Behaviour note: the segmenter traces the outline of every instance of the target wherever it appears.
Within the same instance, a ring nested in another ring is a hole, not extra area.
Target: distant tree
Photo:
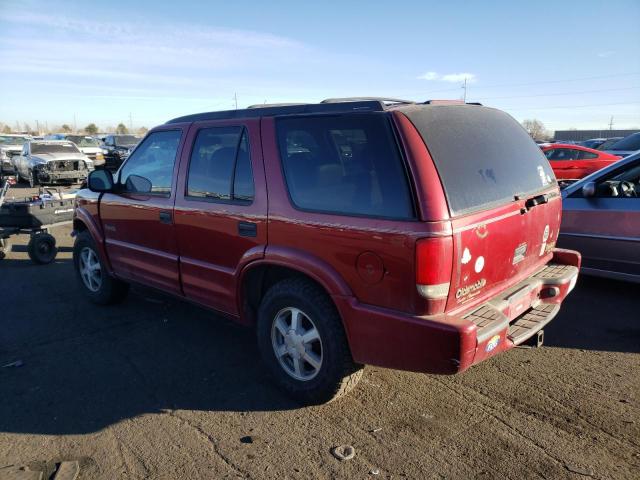
[[[536,119],[526,119],[521,123],[524,128],[534,140],[544,140],[550,135],[542,122]]]
[[[2,129],[2,133],[7,134],[13,133],[9,125],[4,125],[4,127]]]
[[[129,132],[127,128],[123,123],[119,123],[117,127],[116,128],[116,133],[119,134],[125,134],[129,133]]]
[[[25,122],[23,125],[23,131],[28,134],[31,133],[31,128],[29,124]]]
[[[148,132],[148,128],[143,126],[139,128],[138,127],[137,134],[143,136]]]
[[[63,124],[61,127],[62,132],[66,133],[70,133],[72,131],[71,127],[67,124]]]
[[[97,126],[93,123],[91,123],[84,128],[85,133],[89,134],[90,135],[95,135],[99,130]]]

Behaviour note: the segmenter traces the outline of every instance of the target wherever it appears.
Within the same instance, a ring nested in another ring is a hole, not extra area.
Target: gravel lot
[[[14,251],[0,265],[0,367],[20,359],[22,366],[0,368],[0,476],[20,466],[51,473],[59,461],[79,460],[81,479],[184,478],[548,478],[639,478],[640,462],[640,288],[634,285],[582,277],[560,314],[545,331],[546,346],[539,349],[515,349],[456,377],[431,376],[367,367],[363,381],[351,396],[322,407],[299,408],[272,387],[259,361],[253,333],[192,305],[137,287],[123,305],[105,308],[94,307],[79,296],[72,268],[70,227],[54,230],[61,250],[55,264],[34,266],[26,255],[27,236],[14,238]],[[356,458],[341,463],[330,454],[332,446],[353,444]]]

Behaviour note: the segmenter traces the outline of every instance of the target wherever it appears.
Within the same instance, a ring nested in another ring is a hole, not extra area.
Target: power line
[[[477,89],[508,87],[517,87],[539,85],[543,84],[571,82],[604,78],[623,77],[640,75],[640,72],[628,72],[630,73],[625,73],[602,75],[586,77],[581,77],[569,79],[555,80],[549,80],[536,82],[520,83],[513,84],[507,83],[500,84],[480,85],[476,86]],[[424,90],[420,92],[403,92],[404,95],[447,92],[455,91],[459,91],[459,88],[448,88],[450,89],[432,90]]]
[[[501,107],[501,109],[509,111],[528,110],[543,110],[565,108],[583,108],[601,106],[629,105],[640,105],[640,101],[635,102],[628,102],[606,103],[595,104],[575,105],[567,105],[547,107],[539,107],[535,106],[529,107],[519,107],[515,108],[505,107]]]
[[[635,86],[633,87],[629,87],[609,89],[585,90],[586,91],[568,92],[554,93],[544,94],[524,95],[512,96],[490,97],[478,97],[479,100],[510,99],[513,98],[530,98],[537,97],[556,96],[571,95],[592,93],[596,93],[616,91],[631,90],[640,88],[640,86]]]

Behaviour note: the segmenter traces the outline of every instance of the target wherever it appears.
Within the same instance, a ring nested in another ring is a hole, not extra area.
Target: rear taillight
[[[418,240],[416,244],[416,283],[418,291],[425,299],[433,301],[447,299],[449,292],[452,270],[453,245],[452,237],[438,237]]]

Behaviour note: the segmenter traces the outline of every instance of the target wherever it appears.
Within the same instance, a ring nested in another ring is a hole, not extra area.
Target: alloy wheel
[[[279,311],[274,318],[272,323],[271,336],[273,351],[280,365],[287,374],[296,380],[309,381],[317,375],[322,367],[323,353],[322,343],[319,332],[310,317],[299,309],[290,306]]]

